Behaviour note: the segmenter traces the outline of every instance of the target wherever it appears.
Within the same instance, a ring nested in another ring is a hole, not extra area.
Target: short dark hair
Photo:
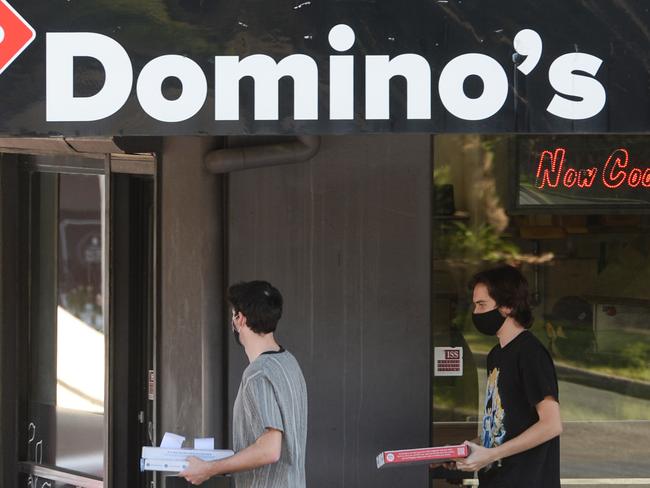
[[[265,281],[252,281],[248,282],[241,282],[231,285],[228,290],[227,299],[230,304],[236,313],[241,312],[246,317],[248,327],[254,332],[258,334],[267,334],[275,331],[282,314],[283,300],[282,296],[278,290],[269,283]]]
[[[503,265],[498,267],[482,271],[474,275],[470,283],[470,288],[472,291],[477,284],[484,284],[487,288],[489,296],[494,299],[498,307],[507,307],[512,309],[510,316],[525,328],[531,328],[533,321],[533,317],[531,307],[529,300],[529,293],[528,282],[521,272],[517,268],[507,265]]]

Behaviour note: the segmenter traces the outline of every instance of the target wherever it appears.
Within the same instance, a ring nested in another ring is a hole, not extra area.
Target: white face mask
[[[238,314],[234,315],[231,319],[231,328],[235,339],[238,345],[243,346],[240,339],[240,333],[235,324],[235,319]]]

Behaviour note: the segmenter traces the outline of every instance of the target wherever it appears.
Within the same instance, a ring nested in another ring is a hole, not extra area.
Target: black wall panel
[[[277,286],[285,297],[285,312],[278,329],[278,340],[297,357],[305,374],[309,390],[308,481],[309,488],[352,487],[386,488],[427,486],[428,468],[377,471],[374,458],[381,450],[428,446],[430,441],[430,296],[431,138],[424,135],[402,136],[341,136],[324,138],[320,152],[309,163],[232,173],[229,177],[228,224],[229,281],[265,279]],[[232,407],[243,369],[247,363],[244,351],[231,339],[229,347],[229,402]],[[244,141],[230,140],[231,146]]]

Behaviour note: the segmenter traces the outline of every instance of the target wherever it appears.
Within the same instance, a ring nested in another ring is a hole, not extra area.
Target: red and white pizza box
[[[463,444],[461,445],[456,445],[403,450],[387,451],[380,453],[377,457],[377,468],[396,466],[404,466],[421,464],[442,463],[451,461],[455,459],[464,458],[468,457],[470,453],[469,447]]]

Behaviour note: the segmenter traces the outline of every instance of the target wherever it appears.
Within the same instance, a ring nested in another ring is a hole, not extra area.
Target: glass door
[[[24,161],[20,196],[23,213],[21,273],[23,311],[19,334],[22,386],[19,405],[19,430],[23,438],[19,456],[20,486],[32,488],[103,488],[107,486],[154,486],[151,473],[141,473],[139,460],[141,447],[156,442],[155,333],[156,289],[155,285],[156,251],[155,176],[150,174],[106,173],[105,160],[85,161],[77,167],[70,161],[64,165],[48,158]]]
[[[33,463],[38,469],[28,475],[27,487],[46,488],[65,486],[101,486],[104,475],[106,435],[105,395],[106,375],[105,279],[105,218],[102,209],[104,176],[33,172],[30,176],[29,237],[29,314],[27,367],[29,371],[27,394],[27,461]],[[54,478],[60,477],[54,472],[71,477],[69,484],[49,479],[46,469],[50,469]]]

